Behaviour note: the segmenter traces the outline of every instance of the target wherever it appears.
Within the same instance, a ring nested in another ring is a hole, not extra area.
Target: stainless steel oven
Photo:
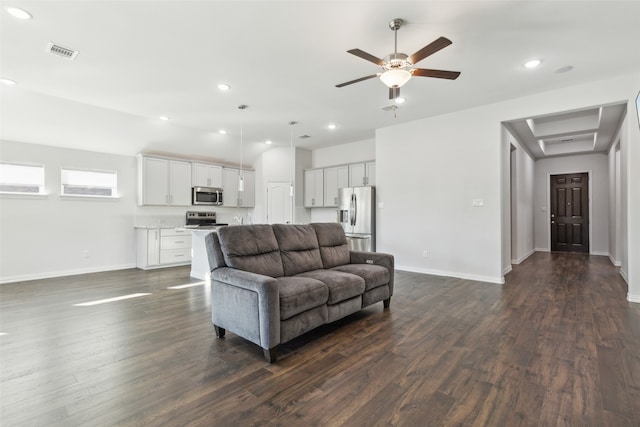
[[[222,188],[206,187],[192,187],[192,205],[223,205],[223,192]]]

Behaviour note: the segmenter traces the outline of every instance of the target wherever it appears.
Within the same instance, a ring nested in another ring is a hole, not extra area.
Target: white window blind
[[[0,192],[11,193],[19,193],[40,194],[44,194],[44,166],[40,165],[24,165],[4,163],[0,163]]]
[[[117,172],[106,172],[66,169],[61,169],[61,175],[62,195],[87,196],[117,197]]]

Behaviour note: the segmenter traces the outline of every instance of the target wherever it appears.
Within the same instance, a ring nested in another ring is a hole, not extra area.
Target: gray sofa
[[[394,281],[394,257],[388,254],[350,251],[342,227],[337,223],[317,223],[304,225],[247,225],[223,227],[207,236],[206,242],[211,272],[211,313],[216,335],[221,339],[228,330],[262,347],[267,361],[276,362],[278,346],[319,326],[342,318],[372,304],[383,301],[385,309],[389,307]]]

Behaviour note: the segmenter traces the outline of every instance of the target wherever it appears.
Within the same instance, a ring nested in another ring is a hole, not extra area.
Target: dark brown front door
[[[589,253],[589,210],[588,187],[588,173],[576,173],[574,174],[552,175],[550,188],[551,198],[551,250],[556,251]]]

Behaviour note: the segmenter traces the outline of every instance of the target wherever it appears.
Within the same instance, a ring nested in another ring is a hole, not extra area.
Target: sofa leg
[[[216,325],[214,325],[214,328],[217,338],[224,338],[225,334],[225,329],[220,327]]]
[[[383,300],[383,306],[385,309],[390,307],[390,298]]]
[[[270,349],[263,349],[264,356],[267,361],[267,362],[272,363],[276,362],[277,358],[277,346]]]

